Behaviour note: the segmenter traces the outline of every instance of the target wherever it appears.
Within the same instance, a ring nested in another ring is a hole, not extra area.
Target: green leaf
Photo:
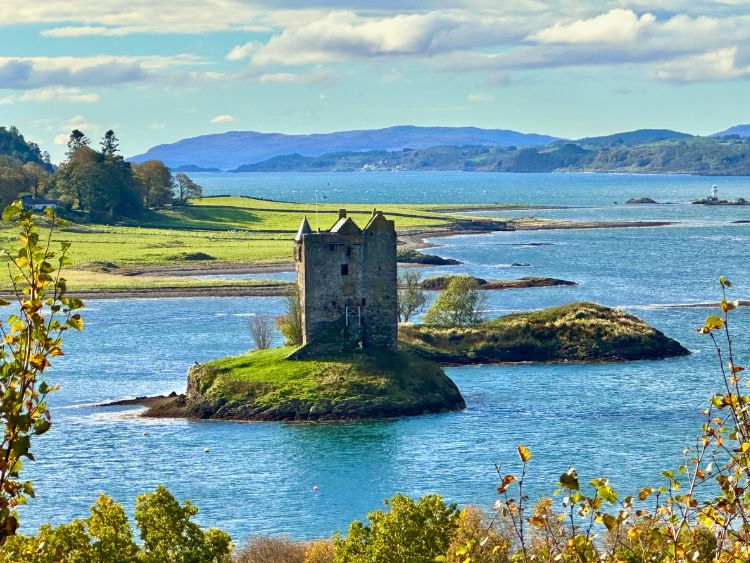
[[[17,201],[10,205],[5,208],[2,213],[2,218],[3,222],[8,222],[12,218],[17,215],[19,215],[22,211],[21,203]]]

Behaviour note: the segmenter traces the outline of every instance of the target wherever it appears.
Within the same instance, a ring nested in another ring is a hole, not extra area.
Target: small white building
[[[55,210],[60,202],[56,200],[51,200],[43,198],[30,196],[24,196],[21,198],[21,202],[25,210],[43,211],[48,208]]]

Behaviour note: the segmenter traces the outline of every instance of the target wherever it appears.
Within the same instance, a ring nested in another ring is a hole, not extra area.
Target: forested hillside
[[[334,153],[317,157],[295,155],[276,157],[260,163],[239,167],[238,172],[397,170],[452,170],[508,172],[535,172],[580,171],[636,173],[685,173],[703,175],[750,175],[750,139],[735,136],[722,138],[686,137],[676,134],[676,139],[632,145],[612,135],[609,143],[604,145],[601,138],[536,147],[437,147],[413,150]]]

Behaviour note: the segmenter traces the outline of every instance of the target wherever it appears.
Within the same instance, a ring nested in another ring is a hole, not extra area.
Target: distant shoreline
[[[77,290],[72,287],[68,293],[84,300],[138,299],[150,299],[200,297],[281,297],[286,295],[291,284],[280,282],[250,285],[232,285],[230,280],[221,280],[222,284],[213,279],[211,284],[186,287],[149,287],[86,289]],[[135,278],[140,275],[185,277],[206,275],[219,277],[223,275],[277,273],[294,271],[293,262],[263,263],[226,263],[214,264],[176,264],[172,266],[154,269],[140,268],[128,268],[122,270],[122,274]],[[580,222],[552,221],[544,219],[513,222],[514,229],[518,231],[583,229],[660,227],[671,225],[675,222],[662,221],[606,222]],[[427,240],[462,235],[475,235],[510,231],[458,230],[441,229],[403,234],[399,236],[399,249],[423,249],[440,246]],[[12,298],[11,292],[3,291],[0,295]]]

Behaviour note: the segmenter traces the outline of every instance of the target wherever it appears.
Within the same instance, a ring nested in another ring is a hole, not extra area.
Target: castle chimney
[[[346,209],[339,209],[339,219],[343,219],[347,217],[347,214]]]

